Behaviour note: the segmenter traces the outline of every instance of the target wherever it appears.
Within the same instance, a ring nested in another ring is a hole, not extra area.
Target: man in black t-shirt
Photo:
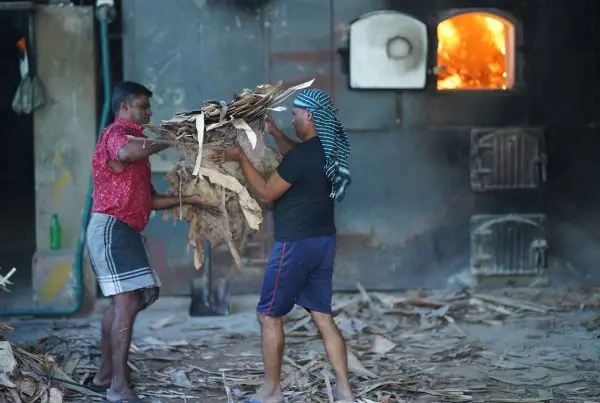
[[[348,379],[346,347],[345,342],[331,315],[332,280],[336,246],[336,228],[334,222],[334,201],[342,199],[351,181],[346,159],[349,154],[349,145],[344,130],[336,116],[331,98],[325,92],[315,89],[308,89],[300,92],[294,103],[293,124],[301,143],[294,142],[278,129],[271,118],[267,116],[267,128],[276,141],[283,159],[276,171],[266,181],[252,165],[238,145],[213,159],[218,163],[234,160],[239,162],[250,186],[261,200],[274,205],[275,245],[266,265],[260,300],[257,309],[261,330],[265,378],[264,384],[257,394],[246,399],[245,403],[283,403],[283,395],[280,383],[281,364],[284,346],[284,338],[282,317],[289,313],[296,304],[308,310],[321,333],[326,351],[337,377],[336,401],[353,401]]]

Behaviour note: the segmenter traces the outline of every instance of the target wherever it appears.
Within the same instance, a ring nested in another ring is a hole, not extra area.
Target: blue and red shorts
[[[308,310],[327,314],[331,314],[332,288],[333,269],[336,250],[336,235],[330,235],[308,238],[296,241],[276,242],[266,265],[260,300],[257,307],[257,311],[264,316],[277,317],[284,316],[290,312],[296,304]]]

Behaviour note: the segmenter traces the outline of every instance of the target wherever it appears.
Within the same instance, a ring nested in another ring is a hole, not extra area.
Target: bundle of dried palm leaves
[[[220,208],[220,214],[216,215],[197,207],[183,205],[165,214],[164,219],[183,219],[191,223],[187,239],[194,252],[195,268],[200,268],[203,257],[203,240],[208,239],[213,247],[224,244],[228,246],[237,268],[241,269],[243,265],[240,253],[244,248],[248,238],[259,229],[263,219],[264,204],[260,202],[249,187],[238,163],[232,162],[217,166],[211,161],[210,156],[238,143],[260,173],[266,178],[274,171],[281,159],[280,153],[264,144],[265,119],[267,112],[285,110],[275,106],[298,90],[310,86],[314,80],[289,88],[283,88],[282,83],[260,85],[253,90],[245,89],[229,102],[208,101],[201,109],[179,113],[170,120],[163,121],[159,127],[148,127],[162,142],[168,142],[181,153],[180,160],[165,177],[171,184],[166,194],[181,196],[200,195],[208,202]]]

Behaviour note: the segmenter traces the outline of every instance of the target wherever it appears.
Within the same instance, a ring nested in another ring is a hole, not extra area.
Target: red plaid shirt
[[[147,225],[151,210],[151,202],[154,189],[151,183],[151,174],[149,158],[132,163],[126,163],[122,172],[116,173],[106,164],[110,160],[118,161],[118,153],[121,148],[130,141],[126,136],[147,137],[143,134],[142,127],[128,120],[118,118],[104,129],[96,146],[92,161],[93,191],[94,206],[91,211],[110,215],[125,223],[138,232],[142,231]]]

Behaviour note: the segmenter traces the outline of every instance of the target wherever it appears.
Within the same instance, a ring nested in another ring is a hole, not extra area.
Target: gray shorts
[[[155,302],[159,295],[160,282],[154,271],[150,267],[148,260],[148,249],[145,237],[114,217],[107,214],[93,213],[87,231],[87,244],[91,265],[103,294],[107,297],[128,292],[138,291],[142,300],[143,309]]]

